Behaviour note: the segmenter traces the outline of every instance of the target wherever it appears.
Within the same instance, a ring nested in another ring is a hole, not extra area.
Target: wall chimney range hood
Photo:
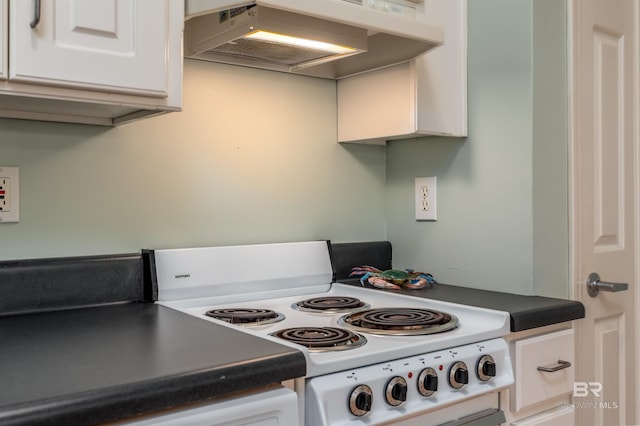
[[[370,70],[407,61],[443,43],[443,30],[427,22],[424,0],[258,0],[242,4],[227,0],[186,0],[185,57],[333,79],[338,79]]]

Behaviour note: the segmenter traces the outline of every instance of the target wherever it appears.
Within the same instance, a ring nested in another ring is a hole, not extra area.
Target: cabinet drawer
[[[518,411],[524,408],[555,397],[572,392],[575,371],[574,340],[574,331],[570,329],[521,340],[513,342],[515,375],[514,396],[512,400],[512,411]],[[540,371],[538,367],[558,368],[556,371]],[[559,363],[560,359],[564,363]]]
[[[511,426],[566,426],[575,424],[575,409],[569,406],[549,411],[517,421],[511,423]]]

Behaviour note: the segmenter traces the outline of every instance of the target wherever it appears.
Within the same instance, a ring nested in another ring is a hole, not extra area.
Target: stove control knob
[[[421,395],[427,397],[433,396],[436,392],[438,387],[438,378],[436,370],[430,367],[428,367],[421,371],[419,375],[417,380],[418,390]]]
[[[356,416],[363,416],[371,410],[372,406],[372,397],[373,393],[370,387],[366,385],[360,385],[355,388],[352,391],[349,398],[349,408],[352,414]]]
[[[449,371],[449,381],[451,386],[456,389],[460,389],[469,382],[468,372],[467,365],[461,361],[456,361],[451,367]]]
[[[484,355],[478,360],[477,367],[477,375],[480,380],[485,381],[489,381],[496,376],[496,365],[494,360],[491,355]]]
[[[387,383],[386,387],[385,396],[386,400],[390,405],[394,406],[398,406],[405,402],[407,398],[407,383],[404,378],[399,376],[395,376]]]

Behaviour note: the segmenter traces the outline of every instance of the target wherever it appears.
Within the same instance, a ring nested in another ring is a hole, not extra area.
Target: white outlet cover
[[[19,168],[12,166],[0,166],[0,207],[3,207],[0,211],[0,224],[5,223],[19,222]]]
[[[419,221],[437,221],[437,178],[435,177],[415,177],[415,218]]]

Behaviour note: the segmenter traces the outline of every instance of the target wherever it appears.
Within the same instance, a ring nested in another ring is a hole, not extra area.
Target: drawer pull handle
[[[537,369],[538,371],[549,372],[554,372],[565,369],[571,366],[571,363],[567,361],[562,360],[558,360],[556,365],[550,366],[538,366]]]

